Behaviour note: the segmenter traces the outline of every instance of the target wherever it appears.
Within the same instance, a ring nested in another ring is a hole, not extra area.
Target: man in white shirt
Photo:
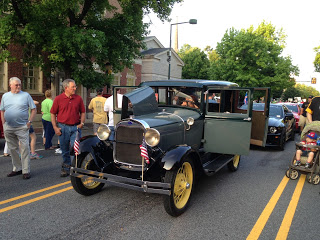
[[[111,134],[109,138],[110,140],[114,140],[114,128],[113,111],[113,95],[108,98],[107,99],[104,106],[104,111],[107,112],[109,120],[108,123],[108,125],[111,131]],[[122,103],[123,95],[118,93],[117,94],[117,102],[118,108],[120,108],[122,107]]]

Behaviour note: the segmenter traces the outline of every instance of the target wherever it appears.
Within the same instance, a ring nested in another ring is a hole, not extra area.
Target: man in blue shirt
[[[29,93],[21,91],[21,80],[16,77],[12,77],[9,81],[10,88],[10,92],[5,93],[2,97],[0,108],[2,121],[3,125],[5,138],[11,153],[13,168],[12,172],[6,175],[7,177],[11,177],[23,174],[23,179],[28,179],[31,177],[30,172],[30,160],[29,137],[29,129],[34,118],[36,114],[36,107]],[[19,155],[19,143],[20,141],[21,161]],[[31,109],[31,113],[29,118],[29,108]]]

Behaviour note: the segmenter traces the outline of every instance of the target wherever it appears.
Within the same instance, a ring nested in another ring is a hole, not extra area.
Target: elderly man
[[[11,91],[6,93],[2,97],[1,104],[0,106],[2,122],[4,127],[4,132],[5,138],[8,144],[8,148],[10,149],[13,167],[13,171],[6,176],[11,177],[23,174],[23,179],[28,179],[31,177],[30,172],[30,160],[29,137],[29,129],[34,118],[36,114],[36,107],[29,93],[21,91],[21,80],[16,77],[12,77],[9,81]],[[20,145],[21,161],[19,155],[19,141]],[[31,109],[31,113],[29,117],[29,107]]]
[[[76,85],[74,80],[70,79],[63,80],[64,93],[57,96],[54,100],[52,107],[50,111],[52,124],[55,132],[59,137],[60,147],[62,151],[62,156],[63,160],[60,177],[67,177],[70,172],[71,160],[70,153],[70,149],[74,144],[76,136],[77,130],[82,128],[84,126],[85,118],[85,109],[83,101],[80,96],[75,94],[76,90]]]

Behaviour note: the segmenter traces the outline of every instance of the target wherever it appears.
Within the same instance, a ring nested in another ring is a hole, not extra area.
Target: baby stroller
[[[299,174],[304,173],[302,174],[307,174],[307,181],[316,185],[319,184],[320,180],[319,172],[320,170],[320,146],[318,145],[310,145],[306,144],[296,143],[296,150],[301,149],[305,149],[309,153],[310,151],[314,152],[314,156],[310,168],[306,168],[305,165],[307,161],[308,156],[301,156],[301,165],[296,165],[296,152],[291,162],[290,163],[288,170],[286,172],[286,176],[289,178],[294,180],[298,178]],[[320,135],[320,121],[314,121],[306,126],[302,132],[301,135],[301,141],[305,140],[309,132],[315,132],[319,137]]]

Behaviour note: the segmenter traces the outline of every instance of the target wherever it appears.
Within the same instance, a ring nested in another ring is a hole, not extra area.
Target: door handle
[[[250,122],[252,119],[249,117],[242,120]]]

